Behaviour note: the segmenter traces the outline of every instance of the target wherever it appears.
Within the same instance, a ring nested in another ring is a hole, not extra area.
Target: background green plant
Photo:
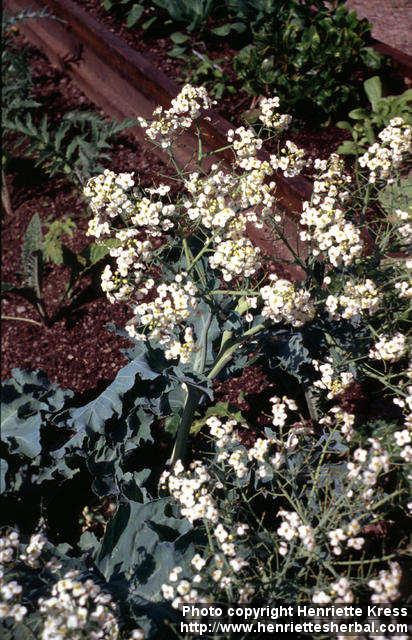
[[[78,253],[73,252],[63,241],[64,236],[72,236],[77,225],[68,217],[47,223],[47,232],[43,235],[41,219],[37,213],[32,216],[27,227],[22,245],[20,278],[22,284],[16,285],[3,281],[1,285],[2,294],[15,294],[22,297],[35,306],[43,323],[49,325],[61,318],[63,314],[73,310],[85,301],[92,290],[96,296],[96,291],[100,289],[99,277],[108,254],[113,243],[107,242],[102,244],[90,243]],[[46,262],[52,262],[57,265],[63,265],[69,269],[68,280],[60,299],[57,310],[51,318],[47,311],[44,299],[43,286]],[[85,289],[80,286],[85,276],[91,276],[92,280],[91,284]],[[24,321],[26,318],[9,318]]]
[[[365,93],[370,104],[370,108],[357,108],[349,112],[348,116],[355,122],[341,121],[336,124],[340,128],[350,131],[353,141],[346,141],[339,146],[338,152],[342,154],[357,155],[375,142],[377,133],[388,124],[392,118],[401,117],[407,125],[412,123],[412,89],[408,89],[400,95],[383,96],[382,82],[377,75],[365,81],[363,85]]]
[[[127,15],[128,26],[133,26],[142,18],[144,28],[154,27],[156,17],[146,18],[159,8],[163,8],[169,19],[163,25],[164,32],[170,35],[174,44],[170,54],[183,58],[192,56],[191,51],[206,39],[209,43],[214,38],[225,38],[230,35],[235,46],[241,49],[233,61],[234,70],[243,89],[252,96],[277,94],[285,106],[303,120],[325,121],[342,113],[345,106],[358,104],[358,94],[362,79],[371,70],[379,69],[383,64],[383,58],[367,45],[372,32],[369,23],[347,9],[344,0],[329,3],[324,0],[309,1],[287,0],[230,0],[220,3],[207,0],[194,3],[186,0],[172,3],[155,0],[138,4],[127,0],[115,5],[111,0],[102,3],[106,8],[123,12],[120,17]],[[200,74],[195,68],[191,78],[200,82],[205,70],[199,66]],[[221,93],[222,78],[214,82],[217,92]],[[174,27],[182,27],[190,34],[173,31]],[[155,29],[162,29],[159,23]]]
[[[51,122],[46,115],[41,115],[40,103],[33,99],[32,92],[33,82],[26,50],[14,42],[16,28],[21,21],[51,17],[47,11],[34,12],[29,10],[13,16],[3,15],[2,20],[3,47],[2,52],[2,109],[1,120],[4,137],[4,144],[2,154],[2,200],[4,208],[11,215],[11,202],[5,178],[9,156],[15,152],[33,160],[49,177],[64,176],[76,184],[81,184],[94,172],[103,170],[101,162],[110,158],[110,144],[114,137],[135,123],[130,119],[119,122],[110,122],[93,112],[85,111],[73,111],[63,114],[59,122]]]
[[[312,11],[312,2],[281,2],[273,0],[265,3],[240,3],[245,7],[242,19],[251,19],[251,42],[239,52],[234,61],[234,67],[245,91],[255,95],[274,93],[280,97],[283,103],[298,116],[323,120],[337,115],[346,104],[356,104],[358,85],[355,79],[358,73],[370,68],[376,69],[380,66],[381,58],[365,45],[370,34],[370,26],[366,21],[358,19],[354,12],[349,12],[341,1],[332,7],[324,2],[316,2],[316,12]],[[256,8],[255,16],[250,12]]]

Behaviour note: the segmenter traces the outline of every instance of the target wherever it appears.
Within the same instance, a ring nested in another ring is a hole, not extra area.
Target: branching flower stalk
[[[181,186],[180,194],[171,198],[169,185],[164,183],[144,191],[136,188],[133,174],[107,172],[87,182],[85,192],[94,215],[87,232],[99,240],[111,239],[115,267],[106,266],[101,285],[111,301],[122,300],[130,301],[134,316],[126,328],[132,338],[160,348],[169,362],[186,374],[186,394],[171,460],[172,465],[184,458],[191,424],[205,396],[200,390],[202,383],[209,384],[240,356],[244,357],[254,349],[260,349],[265,339],[276,328],[291,331],[291,336],[316,324],[325,337],[326,360],[322,363],[314,358],[312,366],[320,373],[320,380],[303,385],[309,416],[315,424],[321,419],[317,406],[318,389],[326,390],[328,400],[340,395],[354,379],[351,370],[344,370],[345,359],[353,367],[355,360],[334,332],[335,323],[346,322],[353,333],[365,321],[379,313],[382,307],[381,294],[373,279],[364,275],[372,265],[367,256],[359,226],[381,181],[390,182],[410,146],[411,130],[398,118],[379,135],[380,142],[359,159],[359,169],[365,172],[363,200],[360,204],[360,187],[354,190],[339,155],[333,153],[329,159],[314,161],[314,187],[311,200],[303,205],[300,238],[306,246],[305,257],[301,257],[283,231],[276,201],[275,171],[282,171],[286,176],[297,175],[306,164],[303,151],[288,141],[267,161],[259,157],[265,138],[286,129],[291,119],[278,113],[279,100],[262,99],[261,130],[243,127],[228,132],[228,147],[232,148],[234,159],[232,169],[214,164],[206,171],[201,132],[196,120],[214,104],[204,89],[186,85],[168,109],[156,108],[151,122],[139,119],[149,139],[168,152]],[[306,277],[302,283],[293,283],[278,275],[265,273],[262,264],[262,250],[247,237],[246,230],[250,223],[261,229],[269,223],[274,239],[286,246],[293,264],[301,268]],[[174,147],[180,135],[194,123],[198,134],[197,169],[180,168],[174,154]],[[375,245],[380,248],[374,259],[382,259],[396,240],[396,226],[385,233],[385,253],[375,229]],[[370,369],[363,355],[356,365],[366,375]],[[396,263],[391,277],[397,279],[403,265]]]

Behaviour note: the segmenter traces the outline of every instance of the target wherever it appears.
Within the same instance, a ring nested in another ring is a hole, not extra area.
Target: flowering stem
[[[213,291],[209,291],[210,295],[231,295],[240,296],[249,295],[253,295],[256,293],[252,290],[211,290]]]
[[[378,563],[384,562],[392,559],[397,557],[401,554],[399,552],[397,553],[390,554],[381,558],[376,558],[356,560],[345,561],[341,561],[333,562],[334,565],[358,565]]]
[[[209,238],[199,253],[194,258],[192,255],[192,259],[190,263],[187,268],[187,272],[191,272],[190,271],[195,265],[198,261],[208,250],[210,244],[212,240],[213,239]]]

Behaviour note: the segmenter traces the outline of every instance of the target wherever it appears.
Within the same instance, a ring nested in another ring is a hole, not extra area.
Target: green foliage
[[[102,170],[101,162],[110,158],[109,150],[111,139],[135,123],[130,119],[119,122],[109,122],[95,113],[86,111],[76,111],[65,113],[59,123],[50,122],[46,114],[40,117],[40,104],[31,97],[33,83],[30,71],[30,67],[25,50],[15,45],[13,40],[14,26],[20,21],[34,18],[49,17],[47,11],[36,12],[27,11],[11,18],[3,17],[2,26],[3,41],[2,60],[2,128],[5,135],[13,134],[13,149],[22,151],[25,156],[32,158],[49,176],[62,175],[77,183],[81,183],[95,172]]]
[[[373,57],[365,45],[371,29],[366,21],[358,19],[354,12],[349,12],[341,2],[336,6],[330,6],[324,2],[317,2],[317,11],[313,12],[311,2],[273,2],[242,3],[244,19],[251,19],[251,42],[235,57],[234,66],[245,90],[254,95],[277,94],[284,104],[303,117],[312,117],[323,120],[340,112],[344,106],[356,99],[358,86],[354,79],[356,73],[369,67],[379,68],[380,56]]]
[[[154,22],[163,22],[163,16],[157,17],[158,10],[162,9],[169,20],[176,24],[185,26],[190,31],[197,31],[203,28],[206,24],[209,17],[215,9],[218,4],[216,0],[158,0],[135,2],[132,0],[121,0],[119,3],[112,0],[101,0],[101,4],[106,10],[116,12],[121,18],[125,19],[127,27],[134,27],[141,19],[151,15],[141,26],[146,29],[152,26]]]
[[[275,189],[269,164],[256,157],[260,145],[252,130],[244,132],[249,147],[247,158],[259,171],[243,168],[243,146],[230,174],[217,166],[206,176],[199,132],[197,174],[178,169],[176,195],[165,189],[135,190],[131,176],[123,175],[113,187],[112,176],[88,184],[92,204],[107,195],[104,206],[94,208],[94,227],[100,243],[75,256],[62,244],[62,252],[82,274],[113,245],[142,262],[140,274],[117,261],[110,292],[132,282],[123,297],[134,302],[134,344],[126,353],[129,361],[106,388],[77,398],[49,383],[42,373],[13,372],[14,378],[3,385],[4,409],[1,522],[27,532],[39,525],[61,544],[49,552],[62,557],[63,570],[77,561],[83,578],[86,566],[119,601],[128,628],[139,624],[151,640],[169,640],[176,617],[167,600],[176,597],[176,583],[169,571],[179,566],[179,589],[199,601],[230,602],[311,602],[320,590],[332,604],[342,597],[351,602],[369,602],[374,589],[372,579],[380,570],[401,571],[407,550],[406,511],[410,495],[407,460],[410,455],[406,417],[408,383],[406,341],[409,286],[404,258],[398,258],[408,228],[396,209],[407,200],[411,185],[396,174],[400,158],[372,180],[355,165],[355,180],[350,180],[336,155],[318,167],[319,189],[312,204],[327,212],[321,227],[305,222],[311,243],[301,255],[286,237],[273,199],[265,212],[261,207]],[[300,266],[302,280],[292,282],[267,271],[258,259],[249,272],[241,261],[247,221],[245,210],[262,222],[267,235],[290,250],[282,264]],[[270,383],[242,414],[230,401],[213,404],[214,381],[234,383],[257,361]],[[36,598],[50,592],[52,581],[46,572],[43,593],[30,588],[44,567],[32,567],[31,576],[16,562],[28,609],[27,626],[43,624]],[[44,249],[40,220],[36,217],[30,222],[24,247],[25,262]],[[109,503],[111,507],[95,529],[81,514]],[[385,337],[396,340],[386,359],[370,351]],[[393,139],[402,160],[409,133],[400,128]],[[120,198],[133,213],[113,216],[113,204],[118,208],[120,184],[124,184]],[[391,598],[403,598],[402,585],[395,574]],[[135,221],[144,206],[159,217]],[[154,241],[144,258],[139,237]],[[361,243],[360,228],[370,235],[370,249]],[[19,623],[6,622],[6,630],[20,633]],[[169,151],[172,161],[176,130],[171,130]],[[192,433],[193,448],[188,466],[188,439]],[[369,224],[363,214],[372,209],[374,217]],[[376,535],[387,526],[392,535]],[[332,196],[341,208],[330,207]],[[108,220],[109,232],[99,233]],[[7,582],[15,566],[6,569]],[[222,222],[222,212],[233,216]]]
[[[64,260],[62,237],[67,236],[72,237],[76,228],[75,222],[69,217],[65,218],[59,219],[49,222],[47,231],[44,236],[43,245],[43,256],[46,261],[59,265],[63,264]]]
[[[45,308],[43,292],[44,269],[46,261],[51,261],[58,265],[63,265],[69,269],[69,275],[66,289],[60,301],[60,305],[67,304],[69,310],[75,308],[81,298],[81,290],[76,289],[85,275],[91,275],[94,279],[99,275],[106,260],[113,242],[98,243],[91,242],[77,254],[71,251],[62,241],[62,235],[72,236],[75,224],[69,217],[49,223],[47,233],[43,236],[40,216],[36,213],[32,217],[27,227],[22,246],[21,261],[21,285],[14,285],[2,281],[2,293],[8,293],[20,295],[37,308],[41,319],[46,325],[51,324],[60,317],[63,307],[58,309],[54,317],[49,317]]]
[[[139,19],[152,13],[153,17],[143,25],[151,26],[156,20],[156,12],[160,7],[168,13],[170,20],[157,25],[167,36],[174,26],[184,26],[193,36],[189,46],[187,33],[175,32],[170,35],[174,45],[169,55],[187,60],[190,67],[194,67],[189,75],[191,81],[209,86],[216,97],[223,95],[224,89],[233,92],[228,80],[222,76],[217,62],[210,62],[206,50],[201,63],[194,65],[191,52],[193,46],[198,47],[211,15],[220,23],[209,31],[217,38],[235,37],[235,47],[242,47],[233,60],[234,71],[244,90],[254,96],[275,95],[280,97],[283,104],[303,119],[327,120],[341,113],[349,105],[358,103],[360,83],[356,78],[364,76],[370,69],[377,70],[382,66],[382,57],[367,45],[370,34],[370,25],[344,6],[344,0],[332,3],[321,0],[314,2],[294,0],[227,0],[222,3],[211,0],[183,1],[155,0],[142,4],[124,0],[120,3],[102,2],[106,9],[118,11],[119,16],[127,19],[129,26],[136,24],[135,16]]]
[[[51,17],[47,10],[37,11],[26,10],[10,17],[5,12],[2,16],[2,37],[3,45],[1,57],[2,75],[2,127],[3,131],[7,129],[7,123],[12,121],[40,105],[32,99],[30,95],[32,80],[26,53],[22,47],[14,46],[13,35],[19,22],[35,18]]]
[[[345,121],[341,121],[336,124],[340,128],[350,131],[353,141],[345,141],[338,149],[339,154],[356,155],[360,153],[376,141],[377,132],[389,124],[392,119],[399,117],[403,119],[406,124],[412,124],[412,89],[408,89],[400,95],[383,96],[381,80],[377,75],[363,82],[364,90],[370,104],[370,109],[358,108],[350,111],[348,115],[355,124]]]
[[[220,99],[225,93],[234,94],[236,88],[230,83],[230,79],[221,66],[223,59],[212,60],[207,55],[193,49],[192,55],[185,52],[179,55],[184,58],[186,65],[187,72],[186,81],[197,86],[201,85],[206,87],[211,95],[213,95],[216,99]]]
[[[73,395],[71,391],[62,390],[56,385],[49,382],[43,372],[37,371],[28,373],[15,368],[12,373],[14,377],[2,385],[1,398],[2,407],[1,418],[1,426],[2,440],[6,445],[10,454],[32,459],[38,456],[42,448],[40,440],[40,430],[45,415],[61,409],[69,398]]]
[[[186,25],[189,31],[193,31],[198,30],[205,25],[216,4],[216,0],[154,0],[155,5],[167,11],[172,21]]]
[[[23,118],[18,117],[4,123],[6,131],[21,135],[18,147],[23,146],[25,155],[34,158],[36,165],[42,167],[50,176],[63,175],[76,182],[81,183],[95,172],[103,170],[100,161],[111,158],[107,151],[110,147],[110,140],[119,133],[133,124],[133,120],[126,120],[120,123],[110,122],[92,112],[70,112],[65,114],[57,128],[52,126],[47,117],[43,116],[39,124],[35,123],[30,113]]]

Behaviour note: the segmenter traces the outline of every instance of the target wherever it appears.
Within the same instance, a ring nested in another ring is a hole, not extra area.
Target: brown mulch
[[[123,327],[131,313],[124,304],[112,305],[96,288],[89,302],[47,327],[30,324],[24,321],[9,320],[2,322],[2,379],[9,377],[12,369],[18,367],[30,370],[42,368],[51,380],[79,392],[93,389],[113,379],[119,369],[126,361],[120,349],[130,346],[130,342],[107,331],[106,324],[110,322]],[[19,284],[20,261],[22,240],[29,221],[36,211],[44,221],[67,216],[76,222],[77,229],[73,238],[68,238],[64,241],[72,250],[79,251],[91,240],[85,236],[89,215],[79,190],[65,180],[47,177],[34,167],[32,162],[18,158],[12,162],[7,178],[11,193],[13,217],[4,216],[2,222],[3,251],[2,256],[2,281]],[[41,113],[47,113],[51,122],[58,121],[63,113],[75,109],[94,110],[94,107],[72,82],[59,71],[53,68],[37,49],[30,48],[30,62],[34,77],[34,96],[42,104]],[[120,135],[111,149],[112,160],[103,164],[116,171],[135,171],[143,185],[150,185],[158,180],[158,174],[168,171],[158,158],[126,135]],[[47,265],[44,284],[45,302],[50,317],[56,312],[67,282],[68,270],[64,266]],[[7,294],[2,302],[2,315],[39,320],[38,312],[20,296]],[[81,283],[84,291],[90,281]]]

